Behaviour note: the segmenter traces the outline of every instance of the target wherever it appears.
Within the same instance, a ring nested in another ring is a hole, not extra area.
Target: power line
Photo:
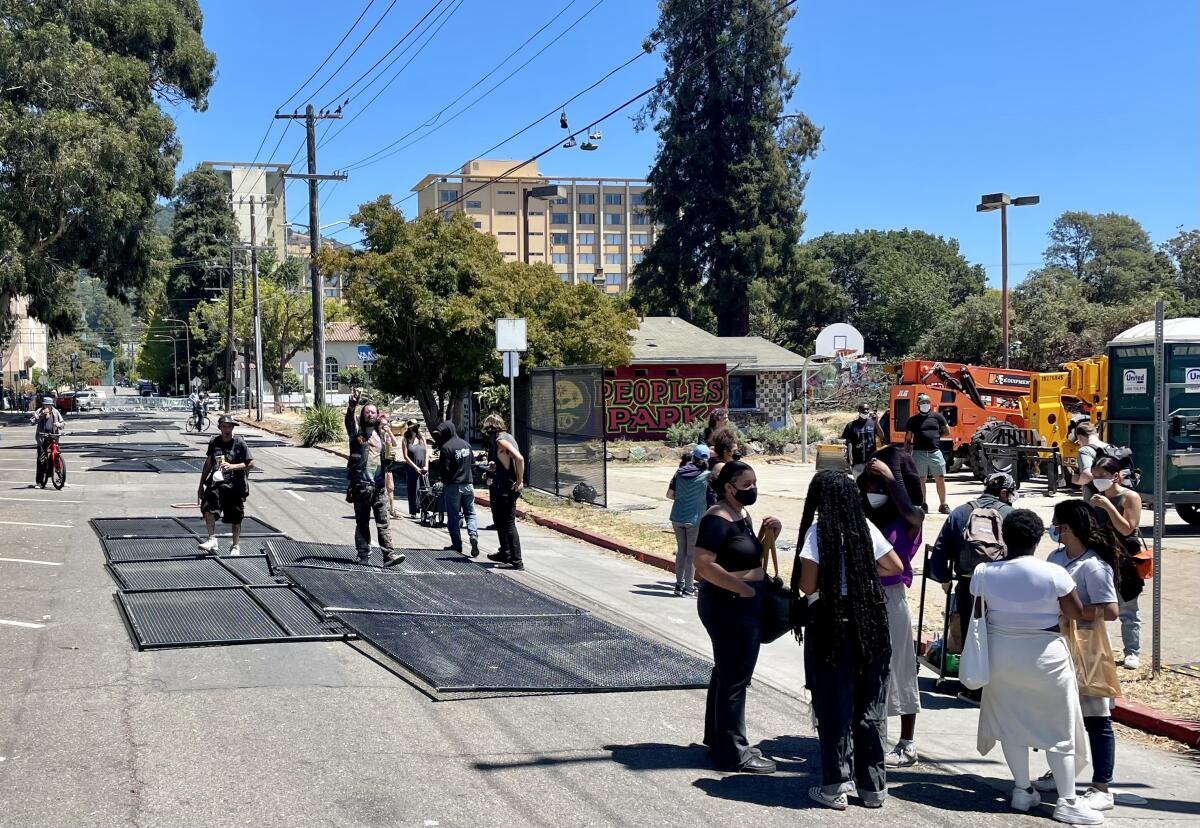
[[[376,30],[383,21],[397,4],[398,0],[393,0],[381,16],[359,42],[333,73],[313,92],[308,96],[309,100],[313,100],[340,72],[362,47]],[[438,0],[439,3],[444,0]]]
[[[317,75],[328,63],[345,42],[373,5],[376,0],[368,0],[367,4],[351,26],[321,63],[284,103],[279,106],[276,111],[278,112],[285,108]]]
[[[351,92],[357,84],[369,75],[417,30],[417,29],[433,12],[447,0],[436,0],[420,19],[386,52],[377,61],[350,84],[341,92],[334,96],[331,102],[325,105],[322,109],[328,109],[340,100],[344,98],[348,100]],[[309,97],[314,98],[328,82],[328,79],[324,84]],[[389,12],[398,0],[394,0],[388,10]]]
[[[560,147],[560,141],[556,140],[553,144],[526,160],[519,162],[504,172],[483,181],[480,185],[462,193],[457,198],[435,208],[440,212],[453,208],[470,196],[541,158]],[[668,82],[668,78],[665,77],[570,135],[569,139],[585,133],[609,118],[659,89]],[[717,53],[734,45],[737,41],[730,41],[714,47],[704,54],[694,58],[682,67],[677,74],[682,74]],[[799,0],[786,0],[774,10],[762,16],[746,27],[747,31],[772,18],[794,5]],[[419,193],[413,193],[399,203],[415,196]]]
[[[429,127],[433,127],[429,132],[396,149],[396,153],[400,152],[448,125],[473,107],[525,68],[545,52],[540,52],[535,54],[478,97],[440,124],[433,125],[446,111],[485,81],[570,8],[577,0],[572,1],[492,69],[423,124],[415,128],[386,146],[348,166],[353,167],[378,156],[393,148],[420,130]],[[556,40],[563,37],[577,26],[605,1],[598,1],[556,36]]]

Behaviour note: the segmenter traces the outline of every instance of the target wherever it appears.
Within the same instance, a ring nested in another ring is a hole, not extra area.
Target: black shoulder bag
[[[762,527],[758,536],[763,548],[762,565],[766,573],[764,594],[760,621],[761,639],[762,643],[771,643],[789,632],[796,632],[802,630],[804,619],[802,613],[801,601],[797,599],[797,594],[789,585],[785,585],[780,576],[775,544],[776,534]],[[774,575],[767,567],[768,557],[774,566]]]

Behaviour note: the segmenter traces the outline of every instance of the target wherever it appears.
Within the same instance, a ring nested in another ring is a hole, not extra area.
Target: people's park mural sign
[[[665,438],[668,428],[677,424],[706,419],[711,410],[726,405],[726,370],[724,364],[700,365],[679,365],[626,366],[605,372],[604,385],[608,438],[613,439],[651,440]]]

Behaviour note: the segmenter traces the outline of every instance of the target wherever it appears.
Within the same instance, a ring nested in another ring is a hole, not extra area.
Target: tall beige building
[[[289,165],[269,163],[206,161],[199,165],[210,168],[224,180],[239,228],[240,243],[249,244],[251,236],[250,201],[252,196],[255,203],[255,228],[258,246],[271,248],[281,261],[286,255],[286,230],[285,175]]]
[[[655,230],[643,203],[648,186],[645,179],[561,177],[540,175],[537,163],[479,159],[464,166],[459,174],[429,174],[412,188],[418,195],[418,212],[463,210],[479,230],[496,236],[501,252],[507,259],[549,263],[563,281],[595,285],[609,293],[627,291],[633,269],[654,239]],[[548,199],[531,197],[530,189],[551,185],[562,187],[560,196]],[[515,167],[513,172],[491,181]]]

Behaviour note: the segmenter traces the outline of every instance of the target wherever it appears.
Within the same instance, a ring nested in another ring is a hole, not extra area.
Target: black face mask
[[[752,487],[747,489],[735,489],[734,495],[736,500],[744,506],[751,506],[756,502],[758,493],[757,487]]]
[[[735,452],[731,454],[731,459],[734,461],[740,461],[743,456],[740,452]]]

